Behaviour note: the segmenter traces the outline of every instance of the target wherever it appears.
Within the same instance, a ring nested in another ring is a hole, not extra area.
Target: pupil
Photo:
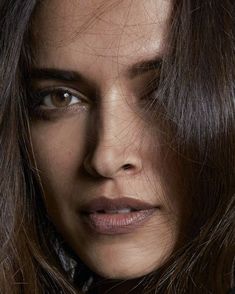
[[[55,105],[57,107],[64,107],[68,106],[71,101],[71,95],[68,93],[64,93],[59,92],[52,94],[52,99],[51,97],[53,105]]]

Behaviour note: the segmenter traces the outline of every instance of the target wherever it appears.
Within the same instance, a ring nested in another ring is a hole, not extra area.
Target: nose
[[[137,113],[129,104],[126,97],[122,97],[123,95],[116,91],[110,91],[101,101],[91,127],[93,129],[94,139],[91,147],[89,145],[89,152],[84,161],[84,167],[89,174],[95,177],[115,178],[116,177],[136,175],[138,173],[142,170],[142,161],[140,149],[140,136],[139,121]]]

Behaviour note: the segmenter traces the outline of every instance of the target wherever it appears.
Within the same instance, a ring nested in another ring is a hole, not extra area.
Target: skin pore
[[[182,203],[172,161],[155,126],[145,119],[151,115],[145,108],[149,101],[145,94],[150,90],[146,87],[156,76],[156,72],[151,65],[157,66],[165,50],[165,40],[171,9],[170,1],[165,0],[107,1],[78,0],[62,1],[51,0],[43,3],[39,9],[33,25],[36,41],[36,60],[32,83],[32,109],[31,132],[36,161],[40,174],[45,195],[45,203],[49,215],[58,230],[75,252],[89,268],[103,277],[117,279],[132,279],[140,277],[160,267],[173,250],[179,237],[180,219],[182,212]],[[108,235],[91,232],[83,223],[80,211],[88,202],[101,196],[111,199],[126,197],[144,201],[158,208],[145,224],[127,234]],[[167,162],[168,170],[163,168]]]

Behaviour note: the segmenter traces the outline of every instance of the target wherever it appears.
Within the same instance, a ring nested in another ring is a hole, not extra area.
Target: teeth
[[[131,211],[131,209],[127,208],[122,209],[118,210],[118,213],[130,213]]]
[[[117,212],[117,210],[105,210],[105,213],[112,214],[116,214]]]
[[[106,210],[105,213],[112,214],[118,214],[116,213],[120,214],[129,213],[131,212],[131,209],[129,208],[122,208],[124,209],[114,210]]]

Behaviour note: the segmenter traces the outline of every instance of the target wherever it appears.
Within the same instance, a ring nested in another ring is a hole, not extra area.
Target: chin
[[[84,262],[89,268],[100,276],[110,279],[119,279],[123,280],[139,278],[144,276],[152,272],[158,268],[164,263],[164,259],[158,256],[154,258],[153,256],[146,254],[140,255],[140,251],[138,254],[130,254],[126,255],[122,253],[122,257],[114,252],[111,256],[108,254],[97,254],[95,258],[93,255],[93,259],[88,258],[83,259]]]
[[[92,270],[100,276],[109,279],[116,279],[125,280],[139,278],[147,274],[153,271],[151,270],[149,270],[143,271],[143,267],[139,270],[133,267],[129,266],[128,265],[128,269],[126,266],[120,266],[122,267],[117,266],[113,268],[110,268],[110,265],[108,268],[104,267],[103,268],[102,265],[98,268],[93,268]]]
[[[131,279],[140,277],[148,273],[148,271],[143,271],[143,269],[141,266],[139,269],[130,265],[127,264],[123,265],[117,265],[113,264],[111,267],[109,264],[109,267],[100,267],[99,272],[98,274],[104,277],[112,279]]]

